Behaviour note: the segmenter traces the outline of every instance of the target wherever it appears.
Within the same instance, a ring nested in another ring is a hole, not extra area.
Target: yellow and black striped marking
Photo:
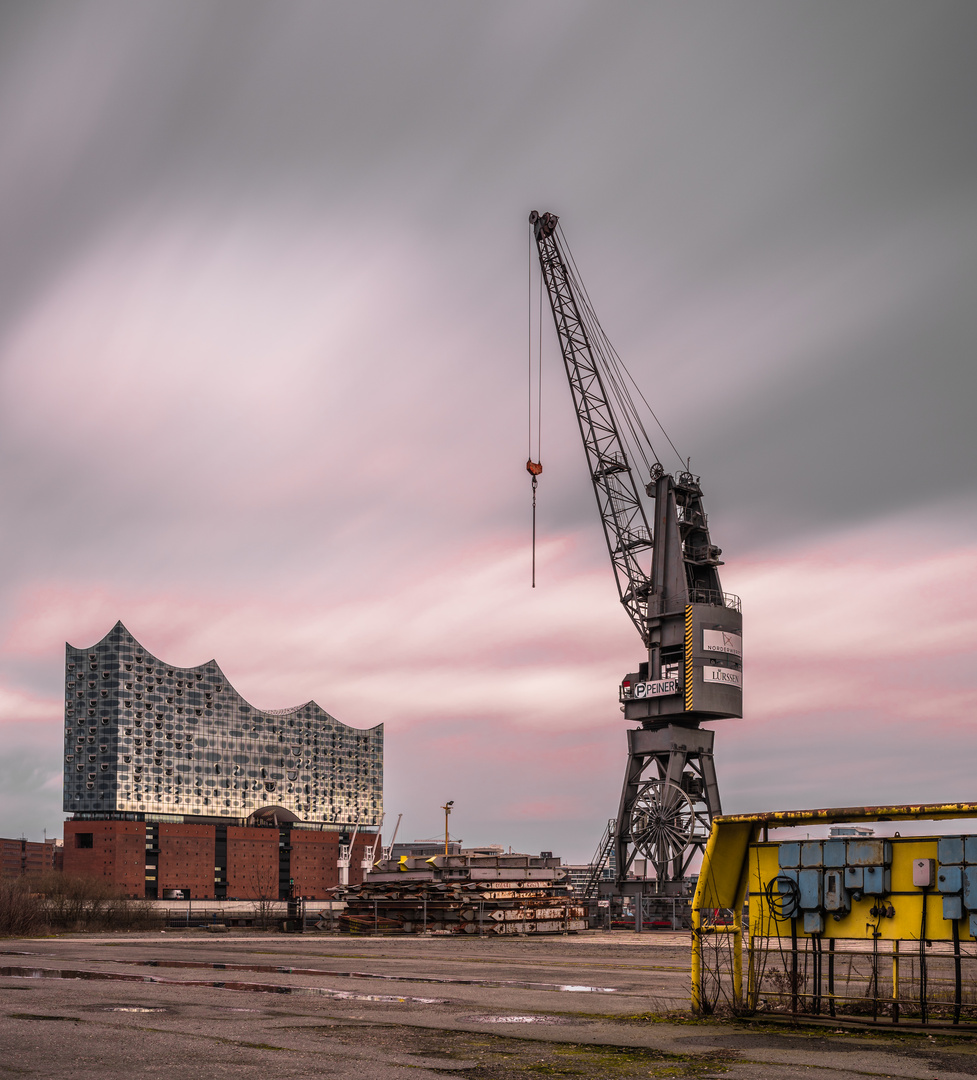
[[[685,711],[691,711],[693,707],[693,609],[691,605],[687,605],[685,611],[685,684],[684,688],[685,696]]]

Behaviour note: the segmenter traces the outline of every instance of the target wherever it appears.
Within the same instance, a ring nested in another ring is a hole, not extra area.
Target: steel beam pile
[[[479,856],[453,855],[424,858],[407,856],[378,863],[362,885],[346,890],[347,909],[340,917],[340,925],[353,932],[420,933],[426,932],[506,935],[573,932],[587,928],[586,908],[574,899],[568,875],[558,859],[519,855]]]

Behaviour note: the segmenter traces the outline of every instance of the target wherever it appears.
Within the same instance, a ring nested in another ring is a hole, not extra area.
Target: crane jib
[[[607,545],[621,601],[644,640],[647,636],[647,598],[650,588],[650,571],[638,561],[639,553],[646,553],[652,549],[652,535],[618,427],[575,293],[556,236],[556,215],[535,213],[529,218],[534,227],[540,263],[560,344]]]

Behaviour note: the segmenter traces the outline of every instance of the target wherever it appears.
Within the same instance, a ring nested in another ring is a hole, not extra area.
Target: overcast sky
[[[703,484],[714,542],[725,548],[724,587],[744,598],[747,718],[715,725],[725,810],[977,798],[977,577],[975,431],[977,316],[977,6],[964,2],[491,2],[6,1],[0,9],[0,835],[61,835],[63,646],[98,641],[119,618],[152,653],[181,666],[216,658],[238,690],[261,708],[315,701],[348,725],[386,727],[386,806],[407,840],[437,834],[442,802],[455,799],[454,832],[465,840],[588,859],[617,802],[627,749],[616,684],[642,658],[639,638],[618,603],[551,326],[545,327],[538,589],[529,589],[529,480],[524,470],[529,210],[558,212],[603,325]]]

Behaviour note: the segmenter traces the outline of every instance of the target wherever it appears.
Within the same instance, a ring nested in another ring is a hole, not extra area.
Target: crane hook
[[[536,494],[538,483],[538,478],[542,471],[542,465],[538,462],[533,462],[531,458],[526,462],[526,469],[530,473],[532,481],[532,588],[535,588],[535,557],[536,535]]]

